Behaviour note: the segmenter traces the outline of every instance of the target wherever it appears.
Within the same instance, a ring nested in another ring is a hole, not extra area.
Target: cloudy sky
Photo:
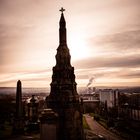
[[[98,86],[139,86],[140,80],[140,11],[139,13],[140,5],[140,0],[63,0],[0,0],[0,87],[7,87],[16,86],[16,82],[18,79],[22,80],[24,87],[48,87],[51,82],[52,68],[55,64],[55,56],[59,41],[58,35],[59,31],[59,24],[60,14],[59,9],[63,6],[66,10],[64,14],[67,24],[67,35],[68,45],[72,58],[72,64],[75,68],[76,80],[79,86],[86,86],[91,77],[95,78],[93,85]]]

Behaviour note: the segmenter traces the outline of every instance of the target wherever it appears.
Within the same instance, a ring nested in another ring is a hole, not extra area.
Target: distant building
[[[90,101],[88,100],[99,100],[99,95],[96,91],[96,88],[95,87],[91,88],[93,87],[87,87],[86,92],[80,95],[80,96],[84,101],[86,100]]]
[[[48,107],[58,114],[58,135],[57,139],[60,140],[83,140],[83,133],[82,118],[82,114],[81,105],[79,101],[79,96],[77,92],[77,85],[75,81],[74,67],[71,66],[71,62],[70,61],[71,57],[67,46],[66,31],[66,24],[63,12],[63,7],[61,10],[62,12],[59,24],[60,25],[59,32],[59,46],[57,49],[56,60],[56,64],[54,68],[53,66],[53,72],[51,86],[51,90],[50,94],[47,98],[46,100],[47,100]]]
[[[106,102],[107,106],[108,107],[114,107],[118,105],[118,90],[108,89],[100,89],[99,92],[99,98],[100,102],[104,103],[105,104]]]
[[[119,111],[118,109],[119,113],[119,117],[122,118],[126,118],[130,120],[140,121],[140,93],[131,93],[133,94],[127,93],[128,94],[123,93],[119,95]],[[125,99],[122,99],[123,98]]]
[[[138,92],[139,93],[127,92],[127,93],[124,91],[119,94],[119,98],[118,115],[118,120],[123,121],[125,123],[125,127],[128,132],[132,137],[132,138],[137,140],[138,139],[140,138],[140,130],[139,132],[140,128],[140,93]],[[127,130],[132,130],[130,131]]]
[[[99,111],[99,103],[100,103],[99,99],[99,95],[96,91],[96,88],[94,87],[87,87],[87,88],[84,94],[81,94],[80,97],[83,101],[83,112],[86,113],[93,113],[94,111],[94,113]]]

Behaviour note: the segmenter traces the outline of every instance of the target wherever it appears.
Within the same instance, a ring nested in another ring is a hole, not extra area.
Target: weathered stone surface
[[[45,109],[42,113],[40,119],[40,140],[57,140],[58,132],[58,115],[51,109]]]

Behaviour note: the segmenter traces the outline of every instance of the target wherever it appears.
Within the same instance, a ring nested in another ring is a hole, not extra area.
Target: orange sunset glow
[[[139,86],[140,80],[140,15],[139,11],[140,7],[140,1],[138,0],[84,0],[58,0],[60,1],[52,0],[11,0],[1,0],[0,3],[0,73],[0,87],[16,87],[16,81],[20,79],[25,87],[49,87],[51,82],[52,68],[56,62],[55,60],[56,50],[59,44],[59,24],[60,14],[59,9],[63,6],[66,10],[64,13],[66,21],[68,47],[69,47],[71,56],[72,64],[75,68],[76,81],[79,87],[87,85],[88,81],[91,77],[96,78],[92,86]]]

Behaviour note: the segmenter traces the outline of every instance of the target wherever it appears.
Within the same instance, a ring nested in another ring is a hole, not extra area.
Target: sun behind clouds
[[[86,42],[84,39],[83,34],[77,33],[75,34],[71,34],[69,37],[68,42],[68,46],[70,50],[70,55],[71,53],[72,60],[77,60],[81,59],[79,60],[86,58],[90,56],[90,52]]]

